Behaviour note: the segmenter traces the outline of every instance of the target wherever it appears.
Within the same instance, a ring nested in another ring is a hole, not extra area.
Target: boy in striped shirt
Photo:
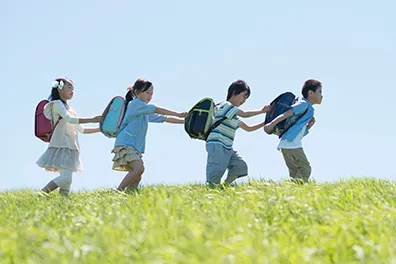
[[[218,112],[216,114],[216,121],[226,117],[221,123],[221,124],[211,131],[206,141],[206,150],[208,154],[207,158],[206,173],[206,179],[210,186],[215,186],[219,184],[224,173],[228,168],[227,177],[224,182],[226,184],[230,184],[236,179],[248,175],[248,168],[246,163],[232,147],[236,130],[240,127],[247,132],[251,132],[259,129],[264,126],[264,122],[251,126],[248,125],[239,119],[239,117],[246,118],[265,113],[269,110],[269,105],[264,106],[261,110],[249,111],[243,111],[238,108],[247,100],[250,95],[250,88],[243,80],[237,80],[231,84],[228,90],[227,101],[220,103]]]

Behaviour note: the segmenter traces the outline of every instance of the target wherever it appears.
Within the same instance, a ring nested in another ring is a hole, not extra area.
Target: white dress
[[[80,157],[80,149],[78,141],[78,132],[83,133],[84,129],[79,123],[78,125],[79,119],[75,111],[71,106],[63,104],[64,103],[58,99],[47,104],[44,109],[44,115],[55,124],[59,117],[63,117],[62,118],[56,127],[53,133],[47,149],[37,161],[38,166],[52,172],[57,172],[61,169],[66,169],[75,172],[79,172],[83,171],[83,166]]]

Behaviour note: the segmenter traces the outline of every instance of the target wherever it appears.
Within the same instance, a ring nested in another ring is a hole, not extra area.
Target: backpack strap
[[[226,118],[227,120],[227,117],[224,117],[218,120],[212,125],[211,130],[215,129],[215,128],[221,124]]]
[[[48,137],[49,141],[50,141],[55,130],[55,129],[61,120],[63,118],[60,116],[57,121],[54,125],[52,131]]]
[[[295,119],[293,123],[279,135],[279,138],[281,138],[293,125],[307,113],[308,109],[308,106],[307,109],[296,119]]]
[[[53,124],[53,128],[51,133],[50,133],[48,137],[49,141],[48,142],[50,141],[55,130],[55,129],[61,120],[62,118],[63,117],[59,115],[59,117],[55,124]],[[52,104],[51,108],[52,107],[51,115],[53,118],[53,110],[54,106]]]
[[[217,127],[226,119],[228,118],[226,117],[224,117],[220,119],[215,122],[207,133],[205,137],[205,141],[206,141],[210,133]]]

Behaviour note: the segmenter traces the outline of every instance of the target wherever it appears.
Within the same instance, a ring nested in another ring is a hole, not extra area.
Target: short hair
[[[320,81],[312,79],[306,80],[302,88],[302,94],[304,98],[307,98],[310,90],[311,91],[316,92],[317,89],[322,87],[322,83]]]
[[[236,80],[238,81],[234,81],[229,87],[227,96],[227,100],[229,100],[233,95],[237,95],[245,91],[247,91],[247,97],[249,97],[251,92],[250,88],[246,83],[245,81],[241,80]]]

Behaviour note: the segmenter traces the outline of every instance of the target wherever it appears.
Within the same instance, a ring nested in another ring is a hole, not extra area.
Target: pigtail
[[[134,97],[133,86],[129,86],[131,87],[128,87],[127,92],[125,96],[126,103],[128,106],[128,103],[134,99]]]

